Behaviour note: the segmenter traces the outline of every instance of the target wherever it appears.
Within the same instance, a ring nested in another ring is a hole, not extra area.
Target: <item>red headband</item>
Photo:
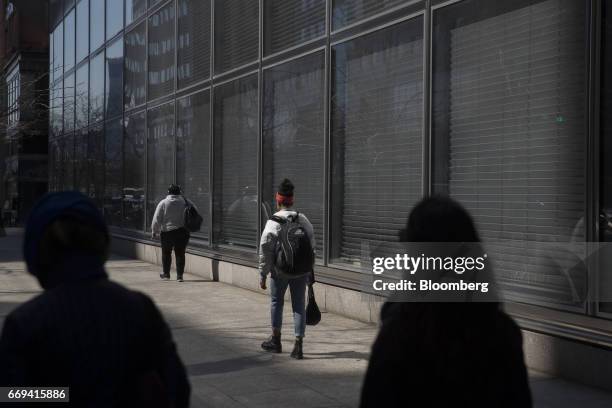
[[[288,207],[293,205],[294,200],[293,196],[289,196],[283,195],[277,192],[275,198],[276,201],[278,205],[282,205]]]

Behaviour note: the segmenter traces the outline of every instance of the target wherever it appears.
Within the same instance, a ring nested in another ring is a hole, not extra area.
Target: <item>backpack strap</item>
[[[282,225],[283,223],[284,225],[287,221],[287,219],[274,215],[271,218],[270,216],[270,220],[274,221]]]

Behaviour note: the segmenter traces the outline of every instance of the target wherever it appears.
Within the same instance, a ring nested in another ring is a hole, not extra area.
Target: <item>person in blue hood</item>
[[[24,256],[28,271],[35,276],[44,289],[43,293],[20,306],[7,316],[0,339],[0,386],[53,386],[70,387],[70,405],[79,407],[100,406],[108,407],[141,406],[164,407],[189,407],[190,387],[184,366],[179,356],[169,328],[158,309],[148,296],[128,289],[108,279],[104,266],[109,252],[109,233],[102,215],[91,200],[77,192],[48,193],[33,208],[26,226],[24,241]]]

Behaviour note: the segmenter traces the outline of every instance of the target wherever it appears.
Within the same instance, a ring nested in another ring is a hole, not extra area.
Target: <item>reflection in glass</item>
[[[87,126],[88,124],[89,100],[88,102],[89,94],[89,65],[87,62],[78,68],[76,72],[75,112],[76,128],[79,129]]]
[[[147,7],[147,0],[125,0],[125,25],[128,25],[146,13]]]
[[[114,37],[123,27],[124,16],[123,18],[124,9],[123,0],[106,0],[106,39],[107,41]]]
[[[53,59],[52,57],[53,65],[53,70],[51,74],[54,81],[58,80],[62,76],[63,72],[63,52],[64,48],[63,31],[63,22],[57,26],[53,33]]]
[[[210,73],[210,0],[178,0],[178,51],[177,56],[178,60],[177,65],[178,85],[179,89],[209,77]]]
[[[215,20],[215,34],[214,38],[215,44],[215,73],[221,73],[253,61],[257,59],[259,46],[259,0],[215,0],[214,6]]]
[[[218,87],[214,91],[214,144],[215,166],[214,179],[213,238],[217,244],[230,245],[255,248],[257,241],[257,219],[258,215],[257,192],[257,175],[258,101],[257,76],[253,75]]]
[[[64,18],[64,72],[66,72],[73,68],[75,64],[75,32],[76,28],[75,19],[75,10],[73,10]]]
[[[145,21],[125,35],[125,64],[124,68],[125,76],[125,86],[124,90],[125,104],[125,108],[128,109],[143,104],[146,97],[146,28]]]
[[[144,230],[145,182],[145,142],[146,134],[145,111],[126,117],[125,123],[124,144],[124,180],[123,197],[124,227],[137,230]]]
[[[85,195],[88,195],[89,184],[88,175],[89,177],[88,166],[88,134],[86,129],[84,129],[75,133],[75,156],[74,160],[75,164],[75,190],[80,192]]]
[[[603,160],[601,162],[601,201],[600,230],[601,234],[600,239],[607,242],[612,242],[612,164],[609,159],[612,155],[612,144],[610,138],[612,134],[612,81],[609,75],[601,75],[601,94],[601,147]],[[612,69],[612,3],[603,1],[602,19],[602,73],[609,73]],[[606,272],[612,269],[612,257],[604,257],[599,267],[599,299],[612,299],[612,274]],[[612,302],[600,302],[599,306],[601,311],[612,313]]]
[[[405,224],[410,210],[422,194],[423,48],[422,35],[423,31],[422,18],[419,17],[333,47],[332,56],[332,115],[331,119],[332,155],[332,192],[330,256],[333,262],[341,262],[359,266],[363,243],[397,242],[398,232]]]
[[[64,122],[64,132],[66,133],[74,131],[75,121],[75,76],[74,72],[64,78],[64,89],[63,102],[64,116],[63,114]]]
[[[52,136],[58,136],[62,134],[63,130],[63,81],[59,80],[53,87],[50,93],[51,99],[50,104],[51,108],[50,115],[50,119]]]
[[[75,0],[64,0],[64,10],[65,12],[69,10],[70,8],[74,6],[75,2]]]
[[[105,185],[104,183],[105,173],[105,141],[103,125],[99,124],[90,128],[88,135],[88,150],[87,154],[88,162],[88,183],[89,181],[88,193],[90,197],[97,204],[100,209],[103,209]]]
[[[63,136],[61,140],[61,154],[60,152],[61,160],[60,158],[62,169],[62,183],[60,186],[60,191],[74,190],[74,134],[69,134]]]
[[[332,26],[333,30],[337,30],[366,18],[370,17],[408,2],[405,0],[333,0],[332,21]]]
[[[499,243],[488,245],[487,251],[493,261],[499,284],[510,298],[521,301],[572,304],[574,295],[585,289],[584,268],[567,269],[566,265],[578,265],[574,261],[578,255],[566,249],[570,242],[584,242],[585,174],[585,31],[585,3],[571,0],[518,1],[503,3],[474,0],[442,8],[434,14],[433,135],[434,162],[433,187],[436,192],[447,193],[459,200],[473,214],[483,241]],[[558,250],[540,250],[536,242],[558,243]]]
[[[123,39],[119,38],[111,45],[106,49],[106,62],[105,66],[106,80],[105,85],[106,117],[109,118],[121,114],[123,110],[123,103],[122,99],[123,93]]]
[[[105,38],[105,2],[102,0],[91,0],[90,5],[90,50],[93,52],[103,45]]]
[[[123,128],[121,120],[113,120],[106,123],[105,136],[105,178],[103,207],[105,219],[109,225],[116,226],[121,226],[122,216],[122,158],[122,140]]]
[[[296,207],[309,218],[314,227],[317,246],[317,255],[322,257],[324,192],[324,74],[324,53],[316,53],[266,70],[264,74],[263,126],[263,184],[262,199],[271,216],[275,209],[274,195],[279,184],[283,178],[289,178],[295,185]]]
[[[152,100],[170,93],[174,88],[174,81],[175,69],[174,56],[175,44],[174,17],[175,13],[173,3],[168,6],[163,8],[149,18],[149,42],[148,53],[149,57],[148,66],[148,99]]]
[[[266,56],[322,36],[325,32],[326,0],[269,0],[264,2],[264,31],[264,48]]]
[[[208,237],[209,190],[209,169],[210,119],[210,91],[205,91],[177,100],[177,152],[176,156],[177,182],[182,188],[184,193],[198,208],[200,213],[204,218],[200,235]]]
[[[149,110],[148,115],[147,156],[147,223],[146,227],[149,231],[152,218],[156,207],[159,201],[167,196],[167,190],[169,185],[174,182],[174,108],[172,103],[169,103]]]
[[[90,60],[90,73],[89,96],[89,119],[90,123],[94,123],[103,119],[104,115],[104,70],[105,68],[104,53],[103,51]]]
[[[82,0],[77,4],[76,11],[76,46],[77,62],[79,62],[89,54],[89,0]]]

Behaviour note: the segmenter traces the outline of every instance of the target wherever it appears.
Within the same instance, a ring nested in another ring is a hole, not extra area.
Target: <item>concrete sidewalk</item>
[[[205,281],[186,274],[187,282],[161,281],[158,277],[158,267],[138,261],[114,257],[107,266],[113,279],[152,296],[170,323],[182,357],[189,371],[192,388],[192,407],[357,407],[362,378],[367,365],[369,349],[376,333],[377,327],[326,313],[318,327],[308,328],[305,343],[305,360],[295,361],[288,356],[292,346],[292,318],[288,310],[285,316],[284,353],[278,356],[261,352],[259,346],[269,332],[269,298],[263,293],[251,292],[221,283]],[[21,259],[18,233],[11,231],[10,237],[0,239],[0,321],[18,304],[39,293],[39,286],[25,271]],[[532,389],[537,407],[612,407],[612,395],[601,391],[532,372]]]

